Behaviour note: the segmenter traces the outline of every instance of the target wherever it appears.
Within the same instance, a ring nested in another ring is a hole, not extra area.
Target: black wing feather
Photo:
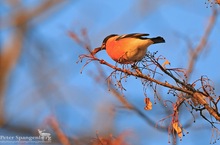
[[[119,40],[125,38],[129,38],[127,37],[131,38],[135,38],[144,39],[148,39],[144,36],[149,36],[149,34],[137,33],[132,33],[130,34],[121,35],[115,40]]]

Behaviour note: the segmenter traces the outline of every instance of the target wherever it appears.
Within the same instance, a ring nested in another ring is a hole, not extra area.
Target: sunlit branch
[[[194,50],[190,51],[190,55],[188,67],[187,72],[187,80],[189,80],[192,72],[194,68],[196,61],[198,57],[201,53],[202,51],[206,46],[209,36],[215,25],[216,19],[218,15],[218,13],[217,9],[213,9],[213,12],[208,22],[208,24],[205,30],[204,34],[201,39],[198,45]]]

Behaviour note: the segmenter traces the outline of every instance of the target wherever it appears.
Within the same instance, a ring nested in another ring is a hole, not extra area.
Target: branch
[[[153,78],[152,78],[149,76],[139,72],[140,73],[136,72],[133,72],[127,69],[123,69],[116,66],[112,65],[109,63],[103,60],[101,60],[93,56],[88,55],[85,57],[92,57],[93,59],[93,60],[97,61],[101,64],[105,65],[111,68],[120,72],[122,72],[128,75],[134,76],[139,78],[149,80],[147,81],[153,82],[159,85],[172,89],[180,91],[184,93],[186,93],[190,95],[193,95],[193,91],[186,89],[176,86],[172,85],[167,82],[162,82]],[[83,56],[85,56],[84,54]],[[183,84],[182,82],[181,84]]]
[[[205,30],[203,37],[201,39],[199,44],[198,45],[195,49],[196,50],[189,51],[191,52],[190,54],[189,63],[187,69],[188,67],[187,72],[187,77],[189,81],[189,79],[191,74],[194,68],[195,63],[198,57],[201,52],[205,47],[207,43],[207,41],[212,30],[213,30],[214,24],[215,24],[218,13],[217,9],[213,9],[213,12],[208,22],[207,28]]]
[[[69,140],[68,139],[68,138],[61,130],[57,120],[55,118],[51,117],[48,121],[50,125],[55,132],[57,136],[57,137],[60,141],[62,145],[71,145]]]
[[[10,73],[16,64],[20,56],[24,38],[25,40],[24,36],[27,30],[28,26],[27,24],[31,21],[30,20],[42,14],[47,10],[48,10],[59,3],[64,1],[60,0],[47,0],[40,5],[33,8],[29,10],[27,10],[24,8],[19,9],[15,9],[14,15],[9,16],[8,18],[10,18],[12,24],[4,25],[7,26],[11,26],[11,25],[15,27],[15,31],[14,31],[8,44],[4,46],[3,47],[0,51],[1,51],[0,56],[0,107],[0,127],[4,122],[4,94],[6,89],[8,77]],[[17,1],[16,4],[17,6],[20,1]]]
[[[193,95],[193,96],[199,103],[200,104],[204,106],[204,107],[210,114],[211,115],[217,120],[220,121],[220,114],[217,112],[218,111],[213,108],[211,107],[210,106],[206,100],[205,101],[205,96],[202,94],[198,92],[195,92]]]

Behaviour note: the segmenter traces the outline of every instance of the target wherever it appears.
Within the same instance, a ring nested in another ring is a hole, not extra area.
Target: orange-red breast
[[[146,53],[148,46],[150,46],[152,44],[161,43],[165,43],[165,40],[161,37],[160,36],[153,38],[149,38],[145,37],[150,35],[149,34],[135,33],[131,33],[133,34],[128,34],[122,35],[112,34],[106,37],[103,41],[102,46],[94,49],[92,53],[92,56],[101,50],[107,49],[106,50],[108,55],[115,61],[122,64],[129,64],[137,62],[143,59]]]

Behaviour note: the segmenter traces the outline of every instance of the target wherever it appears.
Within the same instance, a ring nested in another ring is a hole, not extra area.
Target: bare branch
[[[190,55],[188,67],[187,72],[187,78],[189,81],[192,72],[194,68],[196,61],[198,57],[204,48],[205,48],[210,34],[213,29],[214,25],[215,24],[218,13],[217,9],[213,9],[213,12],[208,22],[208,24],[205,30],[204,34],[201,39],[198,45],[195,49],[195,50],[190,51]]]

